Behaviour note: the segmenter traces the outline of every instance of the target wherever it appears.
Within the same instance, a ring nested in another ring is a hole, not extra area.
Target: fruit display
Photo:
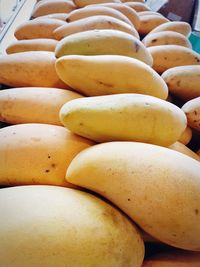
[[[189,23],[182,21],[171,21],[161,14],[150,9],[144,0],[37,0],[29,20],[15,27],[12,38],[0,58],[0,210],[1,217],[0,232],[0,267],[151,267],[200,267],[200,79],[200,54],[193,49],[189,39],[192,29]]]

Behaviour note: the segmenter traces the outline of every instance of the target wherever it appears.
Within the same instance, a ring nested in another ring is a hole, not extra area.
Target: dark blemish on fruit
[[[45,170],[46,174],[47,173],[51,171],[48,169]]]
[[[199,210],[197,209],[194,210],[194,211],[197,216],[199,214]]]
[[[135,44],[135,49],[136,53],[137,53],[140,47],[138,43],[136,41]]]
[[[97,83],[104,86],[109,87],[113,87],[113,85],[108,83],[105,83],[101,81],[96,80]]]
[[[164,57],[164,60],[167,60],[167,57]]]
[[[200,59],[197,57],[195,57],[196,62],[200,62]]]
[[[51,157],[49,154],[48,156],[49,160]]]
[[[177,235],[176,234],[172,234],[172,236],[176,237]]]
[[[154,39],[150,42],[154,43],[158,40],[156,39]]]
[[[128,197],[128,201],[131,201],[130,197],[129,199]]]
[[[180,86],[180,82],[182,81],[179,80],[176,82],[177,86]]]
[[[56,166],[55,162],[54,164],[53,162],[51,165],[52,168],[55,168]]]
[[[70,19],[68,18],[67,17],[66,22],[70,22]]]
[[[194,114],[197,115],[197,111],[195,109]]]
[[[81,122],[78,124],[81,126],[83,126],[83,123]]]
[[[150,106],[150,104],[149,103],[145,103],[146,106]]]

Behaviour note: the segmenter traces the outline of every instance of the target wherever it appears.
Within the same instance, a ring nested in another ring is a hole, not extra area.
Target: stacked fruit
[[[58,267],[101,266],[123,267],[158,266],[191,266],[196,267],[200,265],[200,180],[199,145],[198,141],[200,129],[200,55],[193,50],[188,39],[191,29],[187,22],[172,22],[157,12],[152,12],[143,1],[128,2],[117,0],[41,0],[34,8],[31,20],[20,25],[15,32],[16,41],[8,46],[6,55],[0,57],[0,83],[11,88],[0,91],[0,121],[10,124],[0,130],[0,185],[5,188],[0,189],[0,211],[1,215],[0,236],[0,265],[7,267],[27,266]],[[148,259],[145,255],[142,230],[164,244],[170,245],[168,254],[162,254]]]

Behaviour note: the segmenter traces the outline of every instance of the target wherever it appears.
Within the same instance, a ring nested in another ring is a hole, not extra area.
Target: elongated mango
[[[163,16],[151,15],[147,15],[145,16],[141,16],[140,19],[140,26],[138,30],[139,34],[143,36],[147,35],[150,32],[155,28],[160,25],[165,23],[169,21],[168,19]]]
[[[82,150],[90,146],[92,142],[84,138],[74,135],[64,128],[64,127],[46,124],[34,124],[28,123],[18,125],[10,126],[0,129],[0,185],[7,185],[7,186],[31,184],[46,184],[66,186],[71,186],[65,180],[65,174],[68,167],[73,158]]]
[[[34,51],[55,51],[55,48],[58,42],[58,41],[53,39],[49,39],[39,38],[39,39],[21,40],[17,41],[13,41],[6,49],[7,54],[17,53],[21,52]]]
[[[103,6],[102,5],[106,7],[109,7],[117,10],[124,14],[131,22],[132,23],[136,30],[138,30],[140,24],[140,20],[139,16],[135,10],[124,4],[120,3],[104,3],[99,5]]]
[[[169,22],[168,22],[164,24],[160,25],[151,31],[151,33],[157,32],[168,31],[174,31],[182,34],[186,36],[187,38],[190,35],[192,30],[190,24],[186,22],[182,21],[171,21]]]
[[[108,16],[93,16],[87,18],[81,19],[67,24],[57,28],[53,33],[54,38],[58,40],[61,40],[62,38],[74,33],[98,29],[110,29],[117,30],[128,33],[135,37],[139,39],[139,35],[136,29],[128,24],[115,18]]]
[[[91,56],[71,55],[69,56],[64,56],[56,60],[56,68],[58,75],[64,82],[75,90],[88,96],[92,96],[121,93],[140,93],[155,96],[162,99],[166,99],[168,94],[168,89],[163,79],[148,65],[136,59],[128,57],[115,55],[105,55]]]
[[[190,42],[187,37],[180,33],[172,31],[165,31],[161,32],[157,32],[148,34],[142,41],[146,47],[162,45],[180,45],[185,47],[192,48],[192,46]]]
[[[64,104],[60,111],[60,119],[64,126],[74,133],[98,142],[119,141],[136,141],[156,144],[159,145],[168,146],[177,141],[186,127],[187,121],[185,114],[175,105],[155,97],[137,94],[117,94],[115,95],[92,97],[80,99],[76,99]]]
[[[176,96],[186,101],[190,100],[197,97],[200,97],[200,66],[196,65],[193,65],[189,66],[180,66],[171,68],[167,70],[162,74],[162,78],[164,79],[168,86],[170,92]]]
[[[68,16],[68,13],[54,13],[50,14],[37,17],[37,19],[45,18],[49,18],[58,19],[63,21],[67,21],[66,20]]]
[[[77,7],[79,7],[79,8],[87,6],[92,4],[96,4],[107,3],[107,2],[112,3],[121,3],[121,1],[119,0],[73,0]]]
[[[120,55],[132,57],[142,61],[147,64],[151,66],[153,65],[153,60],[151,55],[141,41],[127,33],[115,30],[92,30],[90,31],[82,32],[73,34],[66,37],[59,41],[56,47],[55,53],[56,57],[61,57],[65,55]]]
[[[41,51],[29,51],[27,52],[23,52],[6,55],[0,57],[0,83],[13,87],[25,87],[29,86],[33,87],[36,86],[43,87],[68,88],[68,86],[61,81],[58,76],[55,69],[55,63],[56,59],[54,53],[55,52]]]
[[[196,52],[189,48],[177,45],[158,45],[160,46],[156,46],[148,47],[148,49],[151,54],[153,58],[153,69],[160,73],[160,74],[169,69],[175,67],[179,66],[194,65],[200,65],[200,54]]]
[[[188,125],[193,128],[200,132],[200,97],[197,97],[185,103],[182,107],[182,109],[185,113],[187,117]]]
[[[59,113],[60,109],[64,104],[73,99],[81,97],[81,95],[71,91],[62,89],[54,88],[27,87],[29,88],[13,88],[0,91],[0,121],[13,124],[26,123],[44,123],[49,124],[62,125],[59,119]]]
[[[23,23],[19,25],[16,29],[14,34],[17,39],[19,40],[30,39],[43,38],[47,38],[54,39],[53,35],[53,31],[57,28],[61,26],[66,24],[66,22],[57,19],[47,18],[40,18],[32,20]]]
[[[115,267],[141,267],[144,256],[144,244],[136,227],[127,217],[111,205],[91,194],[77,190],[55,186],[19,186],[17,187],[0,189],[0,212],[1,216],[0,233],[0,257],[1,265],[7,267],[17,267],[22,266],[31,267],[35,266],[50,267],[76,267],[80,266],[89,267],[93,266],[100,267],[104,266]]]
[[[38,3],[34,8],[31,15],[34,18],[41,16],[50,14],[55,13],[67,13],[71,12],[71,11],[76,9],[76,5],[72,2],[70,1],[60,0],[56,0],[54,1],[46,1]]]
[[[123,14],[119,11],[109,7],[100,6],[92,5],[93,6],[88,6],[88,7],[75,10],[69,13],[68,18],[65,20],[68,22],[72,22],[81,19],[86,18],[92,16],[104,15],[113,17],[122,21],[125,22],[133,27],[134,27],[130,20]]]
[[[66,177],[67,181],[94,191],[108,199],[123,211],[150,235],[163,242],[179,248],[196,251],[200,251],[200,241],[199,237],[200,233],[200,163],[197,161],[179,152],[163,147],[155,145],[136,142],[110,142],[96,145],[83,151],[77,155],[71,163],[67,171]]]
[[[133,1],[128,1],[123,3],[127,5],[136,11],[138,12],[145,11],[150,11],[150,9],[145,3]]]

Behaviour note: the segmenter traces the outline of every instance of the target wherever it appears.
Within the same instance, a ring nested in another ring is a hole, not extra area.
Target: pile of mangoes
[[[200,267],[200,55],[194,51],[188,38],[192,30],[188,23],[171,21],[159,13],[151,11],[144,1],[108,0],[41,0],[36,3],[30,19],[16,28],[12,43],[8,45],[5,55],[0,57],[0,83],[2,87],[0,94],[0,122],[5,125],[0,130],[0,212],[1,216],[0,233],[0,266],[5,267],[142,267]],[[160,253],[148,253],[151,242],[161,248],[168,248]]]

